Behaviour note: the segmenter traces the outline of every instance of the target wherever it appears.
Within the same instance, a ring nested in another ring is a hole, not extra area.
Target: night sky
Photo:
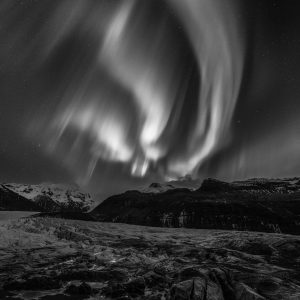
[[[189,174],[196,178],[214,177],[229,180],[257,177],[275,177],[300,176],[300,4],[298,0],[168,0],[19,0],[1,0],[0,8],[0,181],[32,183],[47,182],[76,183],[96,193],[106,195],[158,181],[172,180]]]

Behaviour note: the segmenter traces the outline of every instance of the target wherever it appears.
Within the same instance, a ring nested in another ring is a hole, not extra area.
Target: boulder
[[[245,284],[241,283],[237,283],[235,287],[236,299],[239,300],[266,300],[266,298],[262,296],[257,293],[251,288]]]
[[[84,282],[82,282],[79,286],[72,284],[67,287],[65,291],[67,294],[74,295],[91,295],[92,293],[92,289],[90,285]]]
[[[125,288],[127,292],[130,296],[137,296],[144,295],[146,284],[145,286],[145,281],[143,277],[139,277],[137,278],[132,280],[125,284]]]

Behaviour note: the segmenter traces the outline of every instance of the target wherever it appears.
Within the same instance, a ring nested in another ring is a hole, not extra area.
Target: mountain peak
[[[27,184],[11,183],[2,184],[3,186],[16,194],[21,196],[27,199],[40,206],[43,211],[51,211],[51,206],[54,211],[60,210],[69,211],[82,211],[84,212],[90,210],[94,204],[94,202],[89,193],[84,192],[74,185],[66,184],[45,183],[39,184]]]

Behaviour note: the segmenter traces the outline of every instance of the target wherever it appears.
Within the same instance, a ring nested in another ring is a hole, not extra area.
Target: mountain
[[[39,211],[50,212],[66,211],[71,212],[86,212],[91,209],[94,204],[93,200],[89,193],[85,193],[79,190],[77,186],[60,184],[46,183],[38,184],[34,185],[24,184],[11,183],[1,184],[5,189],[17,195],[35,205],[39,207]]]
[[[197,179],[192,179],[192,177],[188,175],[183,177],[182,177],[177,180],[174,180],[163,183],[152,183],[147,187],[145,187],[138,190],[144,193],[161,193],[170,190],[178,188],[186,188],[191,190],[195,190],[198,189],[201,183],[201,180]]]
[[[0,185],[0,210],[11,211],[38,211],[40,210],[37,204],[36,204],[29,200],[14,192],[7,188],[3,185]]]
[[[200,188],[193,190],[186,188],[174,188],[161,192],[128,191],[122,194],[110,197],[95,208],[91,213],[92,217],[100,221],[118,222],[151,226],[220,229],[228,229],[300,234],[300,181],[298,177],[289,179],[252,179],[229,183],[211,179],[204,180]]]

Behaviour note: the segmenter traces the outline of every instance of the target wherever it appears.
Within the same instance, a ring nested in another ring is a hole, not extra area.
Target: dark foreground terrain
[[[103,223],[45,218],[25,218],[17,220],[4,221],[0,222],[0,299],[154,299],[186,299],[225,300],[300,299],[300,237],[282,234],[194,229],[155,228],[113,223]]]

